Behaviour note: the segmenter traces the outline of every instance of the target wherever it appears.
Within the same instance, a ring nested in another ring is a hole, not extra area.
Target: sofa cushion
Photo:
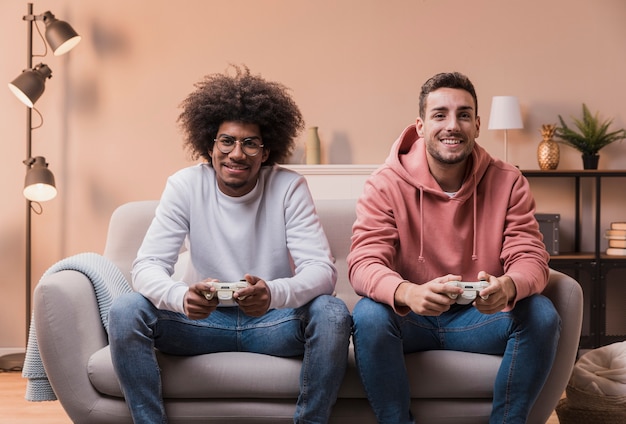
[[[432,350],[405,355],[405,360],[411,385],[412,398],[450,399],[454,398],[477,399],[482,398],[491,399],[493,395],[493,386],[502,358],[501,356],[452,351]]]
[[[227,352],[185,357],[167,355],[156,352],[162,372],[164,398],[298,398],[301,358],[283,358],[244,352]],[[406,355],[405,360],[407,364],[413,398],[464,398],[468,399],[491,398],[493,391],[492,383],[495,379],[501,357],[451,351],[428,351]],[[112,364],[108,346],[91,355],[88,365],[88,373],[91,384],[102,394],[117,397],[123,397]],[[339,393],[339,398],[366,398],[356,368],[353,353],[351,349],[348,369]]]
[[[158,361],[162,372],[163,394],[166,398],[296,398],[299,390],[298,384],[301,365],[301,358],[285,358],[242,352],[226,352],[194,356],[174,356],[157,353]],[[108,345],[92,355],[88,364],[88,372],[90,381],[99,392],[110,396],[123,397],[112,364]]]

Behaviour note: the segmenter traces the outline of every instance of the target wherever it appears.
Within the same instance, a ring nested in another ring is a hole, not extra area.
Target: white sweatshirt
[[[337,275],[327,240],[316,212],[305,178],[295,172],[278,166],[261,168],[257,185],[251,192],[241,197],[230,197],[222,193],[218,188],[214,169],[204,163],[180,170],[169,178],[154,217],[133,265],[133,288],[148,298],[158,308],[184,313],[183,301],[189,285],[210,278],[231,282],[241,280],[246,273],[265,279],[271,292],[271,308],[291,308],[303,305],[321,294],[330,294],[334,291]],[[171,278],[180,251],[185,242],[190,252],[190,263],[181,282]]]

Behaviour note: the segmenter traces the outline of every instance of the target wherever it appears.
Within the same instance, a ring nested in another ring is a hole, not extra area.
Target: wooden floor
[[[26,384],[26,380],[22,378],[20,372],[0,372],[0,424],[72,424],[71,420],[66,415],[58,401],[50,402],[29,402],[24,399]],[[556,413],[553,413],[547,424],[557,424],[559,423]]]
[[[72,422],[66,414],[58,401],[50,402],[29,402],[25,400],[26,380],[21,376],[21,372],[0,372],[0,424],[72,424]]]

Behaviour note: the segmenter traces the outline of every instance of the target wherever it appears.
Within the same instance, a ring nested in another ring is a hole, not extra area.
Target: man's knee
[[[345,332],[349,335],[352,329],[352,317],[345,303],[340,299],[336,297],[328,295],[322,295],[314,299],[309,306],[309,312],[313,321],[318,316],[333,325],[337,331]]]
[[[376,334],[385,335],[391,333],[395,333],[396,326],[394,322],[396,315],[392,308],[387,305],[380,303],[368,298],[362,298],[355,306],[353,313],[353,324],[355,337],[366,336],[373,339],[377,338]]]
[[[525,305],[521,309],[525,316],[520,317],[520,321],[526,324],[531,332],[537,335],[535,337],[541,337],[545,335],[547,338],[558,337],[560,333],[561,321],[560,317],[553,304],[547,297],[540,295],[533,295],[525,300]]]
[[[135,317],[142,315],[142,311],[144,311],[152,305],[145,297],[138,293],[134,292],[123,294],[114,300],[109,310],[108,317],[110,327],[115,327],[135,320]]]
[[[393,312],[390,307],[381,303],[375,301],[369,298],[362,298],[357,303],[353,311],[353,318],[356,324],[357,319],[361,323],[365,324],[372,321],[372,324],[377,325],[382,321],[389,320],[390,316]]]

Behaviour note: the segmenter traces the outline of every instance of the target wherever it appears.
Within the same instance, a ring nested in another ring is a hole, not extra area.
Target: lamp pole
[[[504,129],[504,152],[505,162],[509,163],[508,162],[508,144],[507,129]]]
[[[26,343],[28,342],[31,320],[31,306],[32,300],[31,296],[32,284],[31,278],[32,256],[31,236],[32,232],[32,203],[30,199],[26,198],[25,259],[25,286]],[[23,19],[27,21],[27,69],[32,69],[33,55],[32,36],[33,38],[33,22],[35,18],[33,11],[33,4],[28,2],[27,9],[27,14]],[[32,109],[26,106],[26,158],[25,162],[27,173],[30,168],[29,162],[32,155]]]

